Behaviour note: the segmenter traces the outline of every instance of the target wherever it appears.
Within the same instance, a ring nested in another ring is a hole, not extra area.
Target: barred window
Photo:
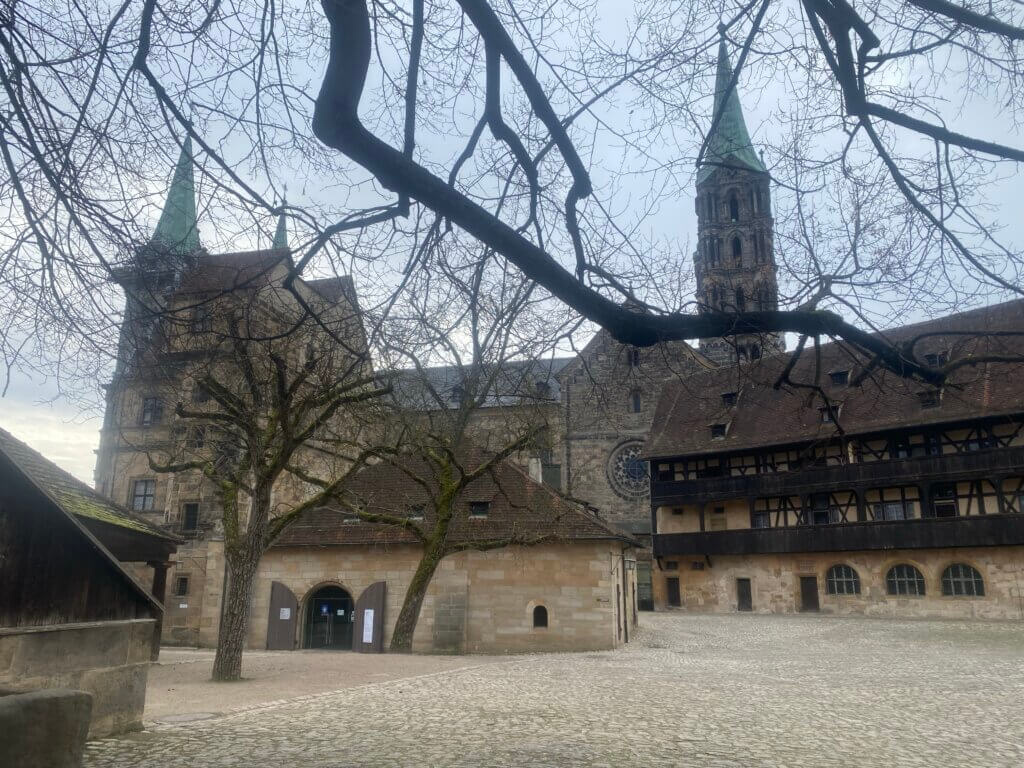
[[[902,595],[925,596],[925,583],[924,578],[920,571],[912,565],[906,564],[898,564],[889,569],[886,576],[887,594],[892,595]]]
[[[827,571],[826,580],[827,593],[833,595],[855,595],[860,594],[860,583],[858,574],[853,568],[847,565],[834,565]]]
[[[951,565],[944,570],[942,576],[942,595],[947,596],[969,596],[980,597],[984,596],[984,583],[981,575],[975,568],[966,564],[959,563]]]

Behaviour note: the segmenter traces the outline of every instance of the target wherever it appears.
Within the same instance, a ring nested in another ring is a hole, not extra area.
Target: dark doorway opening
[[[801,603],[800,610],[804,612],[815,612],[819,611],[819,600],[817,579],[816,576],[800,576]]]
[[[739,578],[736,580],[737,590],[737,603],[738,611],[752,611],[752,601],[751,580],[748,578]]]
[[[315,592],[308,600],[306,615],[306,630],[304,640],[304,648],[316,649],[351,650],[353,633],[354,605],[351,595],[339,586],[325,586]]]
[[[667,577],[667,594],[669,606],[676,607],[680,607],[681,605],[680,585],[678,577]]]

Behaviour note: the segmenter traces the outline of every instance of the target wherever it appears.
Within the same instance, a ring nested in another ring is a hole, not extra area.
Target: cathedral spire
[[[721,165],[744,168],[765,173],[765,167],[753,148],[735,87],[726,95],[733,73],[726,42],[724,25],[719,25],[720,39],[718,54],[713,117],[720,115],[709,138],[703,162],[698,170],[698,183],[705,180]]]
[[[163,210],[153,235],[152,243],[180,254],[189,254],[199,250],[201,246],[198,233],[192,148],[191,137],[186,137],[179,156]]]
[[[282,200],[282,208],[279,214],[276,229],[272,243],[272,250],[289,249],[287,225],[287,220],[283,208],[286,204],[286,200]]]

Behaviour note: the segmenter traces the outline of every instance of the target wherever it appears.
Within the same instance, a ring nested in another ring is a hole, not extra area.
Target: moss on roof
[[[164,539],[177,541],[176,537],[99,494],[88,486],[4,430],[0,428],[0,451],[20,470],[29,477],[67,511],[80,518],[90,519]]]

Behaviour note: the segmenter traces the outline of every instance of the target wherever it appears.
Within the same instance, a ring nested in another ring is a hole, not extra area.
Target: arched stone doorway
[[[320,588],[313,592],[307,601],[303,648],[315,649],[351,650],[352,644],[354,613],[354,602],[349,592],[340,586],[328,585]]]

